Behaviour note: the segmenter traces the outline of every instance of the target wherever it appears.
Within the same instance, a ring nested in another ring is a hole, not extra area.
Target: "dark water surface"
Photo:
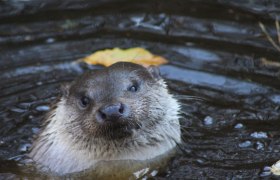
[[[88,69],[96,68],[82,64],[72,63],[76,60],[100,49],[116,47],[126,48],[133,47],[143,47],[170,60],[168,65],[161,66],[161,72],[166,79],[171,90],[182,103],[182,126],[185,143],[182,147],[183,151],[177,155],[161,173],[153,174],[153,178],[185,179],[190,178],[238,179],[272,178],[263,172],[263,168],[271,165],[280,159],[280,54],[268,41],[259,27],[258,22],[263,22],[272,36],[276,41],[275,18],[280,19],[280,0],[240,0],[231,2],[224,0],[193,0],[169,1],[151,0],[136,1],[124,0],[68,1],[6,0],[0,2],[0,179],[26,177],[31,177],[34,170],[26,167],[20,163],[23,154],[27,152],[35,134],[38,133],[42,118],[59,95],[59,87],[62,82],[69,82]],[[195,96],[205,100],[191,99],[187,96]]]

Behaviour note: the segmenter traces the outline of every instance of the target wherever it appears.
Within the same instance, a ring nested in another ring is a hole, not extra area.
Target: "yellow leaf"
[[[159,65],[167,63],[168,61],[164,58],[160,56],[154,55],[145,49],[136,47],[137,48],[122,49],[118,48],[101,50],[94,53],[82,59],[85,62],[89,64],[109,66],[117,62],[130,62],[138,64],[145,66],[154,65]]]

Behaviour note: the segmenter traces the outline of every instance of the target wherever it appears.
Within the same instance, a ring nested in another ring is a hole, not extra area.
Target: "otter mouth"
[[[117,139],[121,139],[129,137],[133,135],[134,130],[136,130],[140,128],[140,127],[138,124],[123,120],[116,122],[109,122],[103,123],[100,127],[99,135],[107,139],[111,139],[113,140]]]

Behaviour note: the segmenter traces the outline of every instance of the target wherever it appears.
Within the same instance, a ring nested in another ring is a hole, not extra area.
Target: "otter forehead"
[[[70,94],[77,93],[93,93],[99,95],[101,94],[104,95],[107,93],[112,95],[116,94],[120,91],[122,91],[127,88],[127,87],[136,83],[140,84],[144,82],[154,82],[153,78],[149,71],[144,67],[140,65],[135,64],[131,63],[121,62],[112,65],[112,66],[102,69],[93,71],[89,71],[79,78],[75,80],[70,89]]]

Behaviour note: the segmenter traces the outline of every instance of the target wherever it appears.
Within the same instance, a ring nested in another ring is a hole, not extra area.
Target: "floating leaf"
[[[167,63],[168,61],[164,58],[160,56],[154,55],[145,49],[136,47],[137,48],[121,49],[119,48],[109,49],[98,51],[82,59],[85,62],[89,64],[109,66],[117,62],[130,62],[138,64],[145,66],[155,65],[159,65]]]

